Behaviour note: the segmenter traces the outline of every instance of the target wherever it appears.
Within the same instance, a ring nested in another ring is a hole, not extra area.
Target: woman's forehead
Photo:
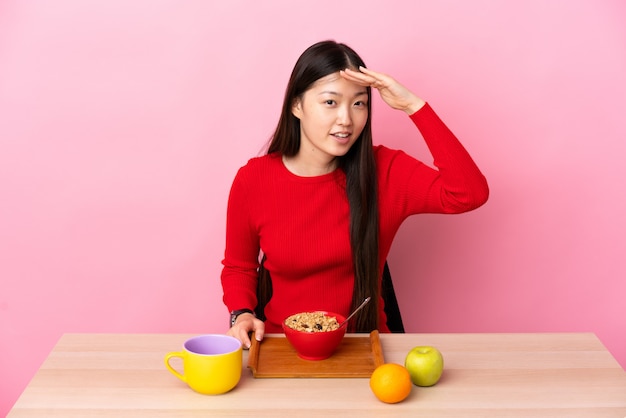
[[[366,88],[354,82],[347,80],[341,76],[339,72],[336,72],[323,77],[314,82],[311,86],[309,90],[314,90],[318,94],[327,93],[346,94],[352,96],[360,94],[367,94]]]

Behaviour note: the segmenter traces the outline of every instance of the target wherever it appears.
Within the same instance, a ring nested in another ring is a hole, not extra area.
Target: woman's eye
[[[357,101],[356,103],[355,101],[355,106],[360,107],[366,106],[366,102],[364,101]]]
[[[335,101],[330,99],[328,100],[327,101],[326,99],[325,104],[330,105],[334,105],[335,103]]]

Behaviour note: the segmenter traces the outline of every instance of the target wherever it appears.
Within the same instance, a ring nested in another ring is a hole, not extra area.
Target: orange
[[[379,400],[386,403],[397,403],[402,401],[407,398],[410,393],[412,388],[412,384],[409,372],[406,368],[398,364],[392,363],[386,363],[377,367],[372,374],[370,378],[370,387],[372,391]]]

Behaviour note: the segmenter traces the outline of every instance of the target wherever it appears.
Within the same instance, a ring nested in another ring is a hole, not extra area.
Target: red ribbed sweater
[[[342,170],[315,177],[300,177],[286,170],[280,155],[271,154],[252,159],[239,170],[233,182],[228,203],[225,254],[221,279],[224,293],[223,300],[229,311],[246,308],[254,309],[256,305],[257,270],[260,250],[267,256],[265,266],[272,276],[273,296],[265,309],[267,332],[281,332],[281,320],[294,313],[309,310],[325,310],[347,315],[350,309],[353,287],[353,272],[349,234],[349,210],[345,189],[345,175]],[[421,133],[434,159],[434,169],[400,151],[380,146],[373,147],[378,175],[380,227],[379,251],[381,271],[398,228],[408,216],[420,213],[460,213],[477,208],[488,199],[487,182],[465,149],[428,104],[410,117]],[[380,304],[380,332],[388,331],[381,299]]]

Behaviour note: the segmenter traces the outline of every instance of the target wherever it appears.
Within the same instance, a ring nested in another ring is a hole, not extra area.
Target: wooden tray
[[[371,332],[369,336],[358,336],[346,335],[335,353],[328,359],[316,361],[301,360],[284,336],[266,336],[261,343],[252,338],[252,344],[249,350],[248,366],[252,371],[254,377],[259,378],[351,378],[364,377],[369,378],[376,367],[384,363],[384,359],[378,331],[376,330]]]

